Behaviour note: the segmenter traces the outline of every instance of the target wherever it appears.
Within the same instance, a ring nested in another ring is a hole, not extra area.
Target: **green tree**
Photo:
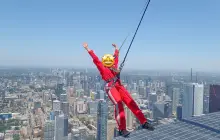
[[[18,134],[14,134],[13,136],[13,140],[20,140],[20,136]]]

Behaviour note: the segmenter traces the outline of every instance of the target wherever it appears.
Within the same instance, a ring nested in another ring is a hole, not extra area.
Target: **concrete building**
[[[98,101],[91,101],[93,102],[88,102],[88,113],[91,115],[97,115]]]
[[[78,100],[76,104],[77,108],[77,113],[80,114],[86,113],[87,109],[87,105],[85,101],[81,101],[81,99],[79,102]]]
[[[162,101],[163,102],[158,102],[154,103],[153,108],[153,117],[154,119],[163,118],[167,118],[171,116],[172,109],[171,111],[172,106],[171,106],[170,102]]]
[[[210,85],[209,92],[209,113],[217,112],[220,111],[220,85]]]
[[[60,102],[67,102],[67,94],[61,94],[60,97]]]
[[[133,128],[133,124],[134,116],[130,109],[126,106],[125,107],[125,111],[126,121],[126,125],[128,130],[132,130]]]
[[[108,120],[107,129],[107,140],[112,140],[114,137],[114,129],[116,126],[117,125],[115,120]]]
[[[203,113],[203,106],[204,86],[202,84],[194,83],[189,83],[185,85],[184,86],[184,92],[183,97],[182,112],[183,118],[189,118],[187,117],[202,115]]]
[[[59,100],[54,100],[53,103],[53,111],[61,110],[61,104]]]
[[[63,111],[64,115],[66,115],[68,118],[69,114],[69,103],[67,102],[62,102],[61,105],[61,110]]]
[[[177,106],[179,104],[180,94],[180,89],[178,88],[173,88],[172,102],[172,113],[175,114],[176,114]]]
[[[149,105],[148,105],[150,110],[154,109],[153,108],[153,105],[156,101],[157,103],[157,94],[155,93],[150,93],[149,96]]]
[[[106,140],[107,138],[107,128],[108,112],[108,105],[106,101],[104,100],[100,100],[98,106],[97,121],[97,140]]]
[[[55,119],[55,140],[66,140],[68,137],[68,118],[63,114],[56,116]]]
[[[54,140],[54,136],[55,126],[55,122],[53,120],[49,120],[45,122],[44,129],[44,140]]]

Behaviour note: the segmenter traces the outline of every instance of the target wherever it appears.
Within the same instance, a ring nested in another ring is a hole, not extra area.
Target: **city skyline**
[[[99,74],[89,70],[79,71],[75,69],[64,69],[60,68],[50,69],[24,69],[1,69],[0,74],[0,110],[4,113],[0,113],[0,124],[3,124],[0,130],[0,138],[11,139],[15,137],[22,139],[38,139],[52,140],[69,139],[74,140],[79,139],[92,140],[103,139],[108,140],[125,138],[120,137],[117,128],[117,115],[114,103],[108,98],[104,88],[105,83],[101,80]],[[201,74],[198,78],[190,78],[190,74],[187,76],[183,76],[176,73],[175,76],[163,76],[159,74],[141,76],[135,72],[133,73],[124,75],[120,77],[124,87],[129,93],[150,123],[155,126],[154,132],[144,131],[140,122],[134,115],[130,109],[124,106],[126,121],[126,129],[132,131],[129,138],[140,138],[149,137],[153,139],[163,139],[164,136],[171,139],[178,138],[190,139],[192,137],[199,137],[195,135],[191,135],[192,132],[198,134],[196,130],[206,130],[199,133],[200,137],[204,139],[217,137],[220,138],[218,131],[219,126],[218,115],[219,117],[218,97],[220,93],[218,89],[220,82],[219,76],[205,75]],[[163,128],[169,128],[169,134],[167,130]],[[10,135],[13,130],[14,136]],[[4,124],[7,118],[8,123]],[[185,130],[183,135],[181,130]],[[212,122],[216,122],[214,126]],[[17,127],[10,127],[13,125]]]
[[[57,66],[94,67],[91,59],[81,45],[84,41],[88,42],[90,48],[94,50],[100,58],[104,53],[113,53],[112,42],[120,46],[127,34],[131,33],[122,50],[120,59],[121,61],[129,44],[138,21],[145,2],[144,0],[138,2],[132,1],[130,2],[126,1],[111,1],[107,2],[99,1],[96,3],[92,2],[57,2],[49,0],[47,1],[12,1],[4,1],[0,2],[0,8],[1,16],[0,29],[2,32],[0,34],[0,65],[13,66]],[[193,68],[204,71],[220,71],[218,51],[220,51],[218,37],[220,21],[217,14],[220,10],[218,9],[219,1],[213,1],[208,3],[205,1],[187,1],[179,2],[172,0],[170,1],[152,1],[141,26],[125,64],[125,69],[179,69],[177,70]]]

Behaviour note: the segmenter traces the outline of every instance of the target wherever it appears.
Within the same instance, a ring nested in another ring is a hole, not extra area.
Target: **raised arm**
[[[104,70],[105,69],[102,63],[99,59],[95,54],[96,53],[92,52],[94,51],[88,48],[88,44],[87,43],[83,43],[83,46],[88,52],[92,58],[94,63],[100,72],[102,73]]]
[[[115,59],[115,67],[118,68],[119,56],[119,52],[118,48],[116,44],[112,44],[112,45],[115,49],[114,55]]]

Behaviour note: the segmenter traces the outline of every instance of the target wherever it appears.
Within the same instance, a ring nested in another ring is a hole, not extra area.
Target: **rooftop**
[[[117,137],[113,140],[163,140],[219,140],[220,138],[220,122],[219,120],[220,116],[220,112],[215,112],[217,113],[212,113],[198,117],[194,117],[190,119],[179,121],[178,122],[165,125],[157,125],[155,131],[141,130],[135,131],[130,134],[129,138]]]

